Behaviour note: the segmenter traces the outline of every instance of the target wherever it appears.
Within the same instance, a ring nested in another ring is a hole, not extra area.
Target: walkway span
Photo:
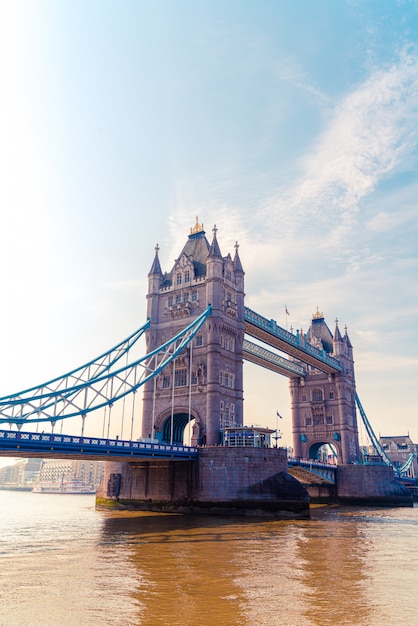
[[[245,306],[244,316],[245,324],[245,333],[283,352],[288,355],[314,367],[321,371],[329,374],[338,373],[342,371],[341,365],[338,359],[330,356],[323,350],[318,349],[308,343],[303,335],[300,334],[294,335],[281,327],[273,320],[269,320]],[[291,370],[289,366],[285,375],[291,376]],[[294,372],[293,377],[301,375]],[[271,369],[267,363],[263,366]]]

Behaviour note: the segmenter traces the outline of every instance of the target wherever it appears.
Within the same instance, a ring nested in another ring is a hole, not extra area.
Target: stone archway
[[[192,445],[199,443],[199,433],[200,429],[198,421],[193,414],[189,415],[189,413],[179,411],[179,412],[174,413],[173,417],[170,415],[166,417],[162,424],[161,431],[161,440],[166,443],[171,443],[171,429],[173,424],[173,436],[172,438],[173,444],[182,445],[187,442],[184,441],[185,431],[188,426],[192,427],[191,440]]]
[[[307,456],[309,459],[322,461],[329,462],[329,457],[335,458],[335,460],[341,459],[341,451],[335,441],[317,441],[319,442],[312,443],[309,447]]]

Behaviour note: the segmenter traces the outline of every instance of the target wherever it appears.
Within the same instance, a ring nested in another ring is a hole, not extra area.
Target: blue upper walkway
[[[327,354],[324,350],[320,350],[309,344],[303,335],[299,334],[295,335],[279,326],[276,321],[265,318],[247,307],[245,307],[244,315],[245,325],[245,333],[277,349],[302,362],[312,366],[321,371],[330,374],[342,372],[342,368],[339,360]],[[244,345],[244,358],[260,365],[289,377],[306,376],[303,367],[287,359],[282,358],[267,350],[261,349],[257,345],[247,341]]]

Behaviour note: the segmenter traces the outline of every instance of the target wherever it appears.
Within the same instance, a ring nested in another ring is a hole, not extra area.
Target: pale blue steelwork
[[[18,393],[0,399],[0,423],[9,423],[21,426],[26,423],[48,422],[55,423],[56,421],[87,414],[98,409],[113,405],[116,401],[134,392],[148,381],[159,373],[185,349],[211,313],[211,305],[189,325],[169,340],[148,354],[133,362],[115,371],[109,371],[103,375],[96,375],[90,379],[60,390],[59,385],[56,390],[45,392],[45,384],[31,389],[39,392],[29,397],[21,397]],[[21,412],[19,416],[14,415],[15,408],[20,408]],[[108,388],[110,382],[110,394]]]

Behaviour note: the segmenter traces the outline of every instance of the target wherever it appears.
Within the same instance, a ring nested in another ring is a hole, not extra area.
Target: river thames
[[[313,507],[311,520],[299,521],[256,520],[242,518],[173,516],[96,511],[94,496],[66,496],[0,491],[0,587],[1,591],[0,626],[294,626],[362,625],[373,626],[413,625],[418,623],[418,561],[416,554],[418,543],[418,508],[378,509],[335,507]]]

